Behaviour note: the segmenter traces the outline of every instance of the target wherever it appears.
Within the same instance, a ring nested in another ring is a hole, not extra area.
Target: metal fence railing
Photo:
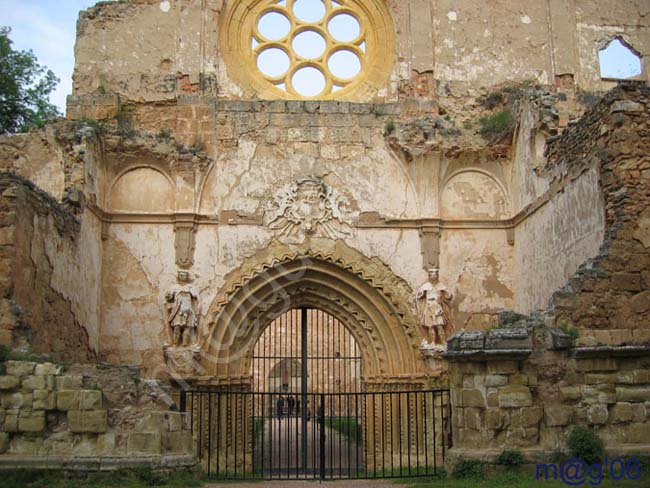
[[[317,479],[417,477],[437,474],[451,441],[451,409],[448,389],[423,391],[322,393],[299,394],[289,408],[282,393],[230,392],[191,390],[181,392],[181,409],[190,413],[197,458],[207,474],[227,479]]]

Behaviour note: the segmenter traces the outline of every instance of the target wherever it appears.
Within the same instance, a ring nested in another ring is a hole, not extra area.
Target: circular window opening
[[[292,41],[292,45],[294,52],[303,58],[308,59],[316,59],[322,57],[326,49],[326,41],[321,35],[311,30],[307,30],[296,35]]]
[[[232,0],[227,3],[221,35],[224,56],[231,75],[252,96],[271,99],[278,98],[298,99],[318,97],[324,99],[349,99],[354,92],[354,100],[368,100],[387,86],[395,53],[394,26],[384,0]]]
[[[294,74],[292,78],[292,84],[294,89],[301,95],[305,97],[314,97],[321,94],[325,90],[326,84],[326,79],[322,72],[318,69],[312,66],[307,66],[298,69]]]
[[[328,30],[331,36],[336,40],[340,42],[350,42],[356,39],[361,34],[361,28],[357,19],[349,14],[346,13],[334,15],[328,23]]]
[[[333,53],[328,60],[328,66],[332,74],[339,79],[346,80],[352,79],[360,73],[361,69],[361,63],[359,57],[353,52],[349,50],[343,49]]]
[[[267,39],[272,41],[279,40],[285,37],[289,34],[291,27],[291,23],[288,17],[277,11],[271,11],[261,16],[258,21],[257,27],[260,34]]]
[[[322,20],[326,12],[326,7],[322,0],[296,0],[293,6],[293,11],[297,19],[303,22],[310,23],[314,23]]]
[[[290,66],[290,60],[288,55],[282,50],[278,48],[268,48],[260,51],[257,60],[258,67],[264,75],[270,78],[279,78],[286,74]]]

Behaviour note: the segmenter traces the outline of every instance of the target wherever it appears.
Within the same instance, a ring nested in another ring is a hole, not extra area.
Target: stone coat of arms
[[[354,210],[349,198],[337,190],[325,184],[321,179],[313,177],[308,177],[300,179],[282,188],[270,203],[264,215],[265,224],[284,240],[295,243],[301,243],[309,236],[313,235],[335,239],[351,235],[353,231],[353,224],[352,219],[359,213]]]

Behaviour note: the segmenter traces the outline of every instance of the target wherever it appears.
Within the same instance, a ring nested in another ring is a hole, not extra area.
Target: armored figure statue
[[[418,323],[423,329],[424,338],[421,347],[426,348],[445,347],[447,339],[448,331],[453,332],[454,328],[448,310],[448,302],[451,300],[452,296],[443,285],[438,282],[439,269],[431,267],[428,271],[429,280],[420,287],[416,296],[416,306],[418,319]]]
[[[178,286],[174,289],[166,294],[168,317],[168,323],[171,330],[172,342],[172,346],[188,347],[197,341],[197,335],[198,320],[195,310],[195,304],[198,298],[196,290],[190,285],[186,283]]]

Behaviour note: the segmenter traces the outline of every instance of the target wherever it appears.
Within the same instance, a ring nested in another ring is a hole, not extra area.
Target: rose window
[[[222,40],[226,45],[224,56],[229,64],[229,72],[243,87],[253,89],[257,97],[298,99],[311,98],[320,99],[345,98],[351,94],[361,94],[382,88],[388,80],[394,48],[394,36],[391,19],[382,0],[250,0],[236,2],[226,17],[228,24],[222,31]]]

